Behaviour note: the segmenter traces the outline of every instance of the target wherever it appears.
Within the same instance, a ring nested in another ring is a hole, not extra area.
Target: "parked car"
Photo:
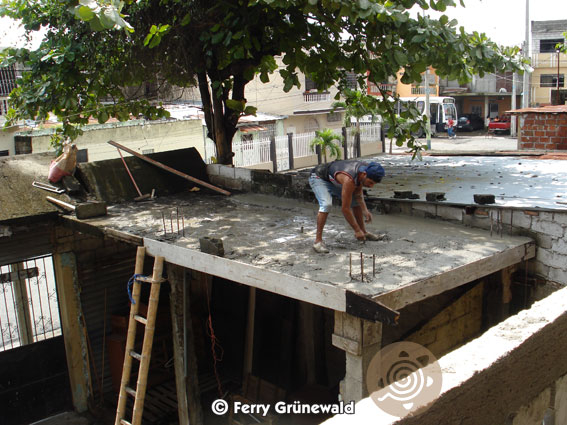
[[[473,114],[463,114],[459,116],[457,123],[456,128],[461,131],[469,131],[480,130],[484,129],[484,124],[483,119],[479,115]]]
[[[511,120],[509,115],[504,115],[504,116],[493,118],[490,122],[488,128],[489,132],[500,133],[510,133],[511,125]]]

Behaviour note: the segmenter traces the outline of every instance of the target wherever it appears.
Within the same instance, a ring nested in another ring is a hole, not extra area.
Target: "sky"
[[[508,45],[520,45],[525,37],[525,18],[526,0],[464,0],[466,7],[449,8],[445,13],[450,17],[458,20],[460,26],[464,26],[468,32],[477,31],[486,33],[491,39],[499,44]],[[557,20],[567,19],[567,0],[530,0],[530,21]],[[21,45],[21,35],[24,31],[18,31],[16,26],[4,18],[0,18],[0,46],[5,46],[17,44]],[[432,16],[436,15],[430,12]]]
[[[477,31],[486,33],[491,39],[499,44],[509,46],[520,45],[525,38],[525,22],[526,0],[464,0],[465,7],[448,8],[445,14],[455,19],[469,32]],[[563,20],[567,20],[567,0],[529,0],[530,10],[529,21]]]

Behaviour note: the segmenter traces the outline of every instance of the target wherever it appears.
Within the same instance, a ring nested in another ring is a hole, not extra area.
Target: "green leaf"
[[[226,102],[226,106],[229,108],[238,112],[243,112],[245,108],[245,102],[243,101],[235,100],[231,99],[227,99]]]
[[[88,7],[84,6],[79,6],[76,10],[75,14],[77,14],[79,18],[85,21],[89,21],[95,17],[96,16],[94,12]]]
[[[257,112],[257,108],[252,106],[247,106],[243,111],[245,115],[253,115],[255,116]]]

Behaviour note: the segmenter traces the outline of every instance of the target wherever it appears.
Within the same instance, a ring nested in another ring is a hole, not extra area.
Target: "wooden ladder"
[[[164,258],[159,256],[155,258],[152,278],[142,276],[145,256],[145,247],[138,247],[136,256],[135,275],[132,292],[132,297],[134,301],[131,305],[123,368],[115,421],[115,425],[141,425],[144,403],[147,387],[147,381],[154,335],[161,283],[163,282],[162,275]],[[142,317],[138,313],[140,303],[141,283],[151,283],[147,317]],[[145,324],[145,329],[141,354],[134,352],[137,323]],[[129,386],[133,358],[140,362],[136,387],[135,390]],[[134,398],[134,403],[131,422],[124,419],[128,394]]]

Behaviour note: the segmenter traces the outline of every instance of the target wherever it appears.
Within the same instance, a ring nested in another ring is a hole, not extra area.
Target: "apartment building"
[[[531,76],[530,104],[533,106],[542,106],[554,104],[564,104],[567,100],[567,90],[565,90],[565,71],[567,68],[567,54],[561,52],[558,45],[565,45],[565,36],[564,34],[567,30],[567,20],[554,20],[552,21],[531,21],[532,48],[532,53],[531,57],[534,70]]]

